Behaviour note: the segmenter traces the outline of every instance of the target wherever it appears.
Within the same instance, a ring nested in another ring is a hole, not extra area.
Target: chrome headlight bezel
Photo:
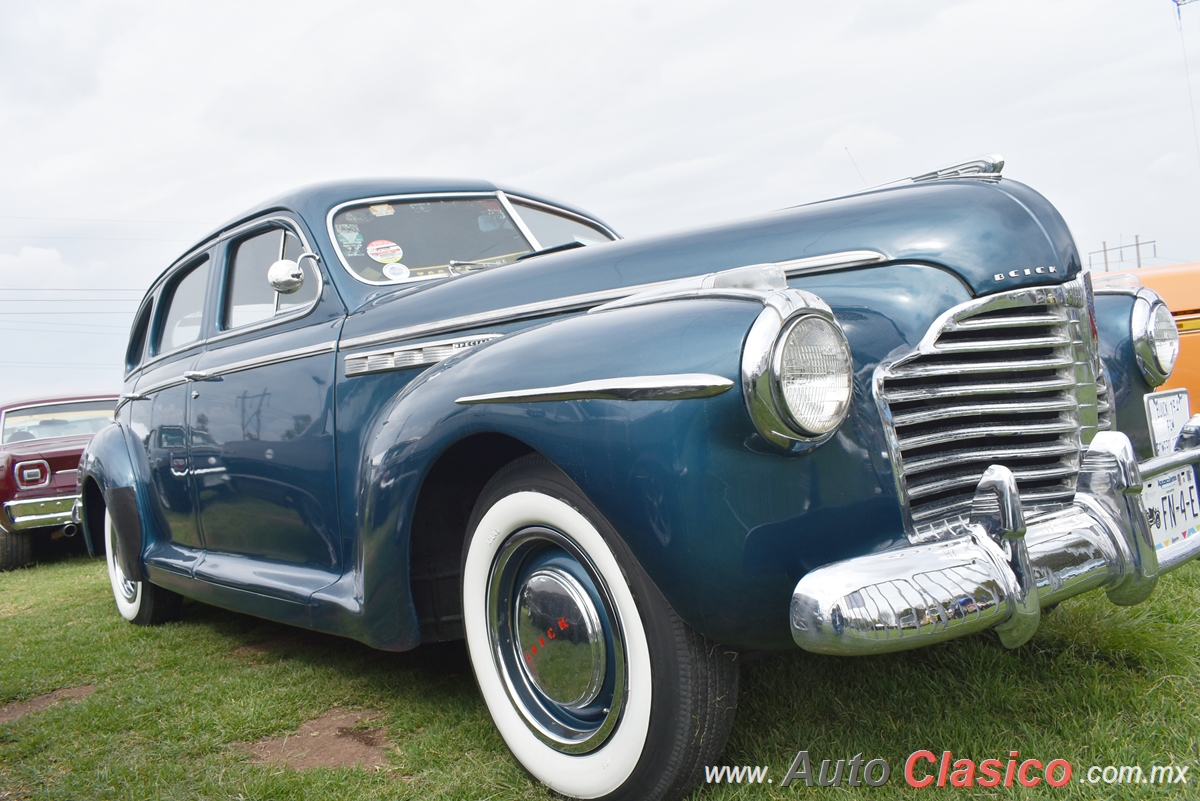
[[[1148,384],[1152,387],[1159,387],[1169,379],[1179,355],[1179,335],[1173,316],[1161,297],[1151,290],[1143,288],[1137,292],[1131,315],[1131,333],[1134,352],[1139,366]],[[1165,340],[1158,335],[1165,332],[1169,334]],[[1169,343],[1163,348],[1164,342]]]
[[[814,294],[800,290],[788,289],[775,294],[765,301],[763,310],[753,324],[743,345],[742,366],[743,392],[749,413],[760,434],[776,446],[787,449],[798,443],[821,442],[831,437],[842,424],[849,411],[853,394],[853,379],[849,344],[841,327],[827,304]],[[781,375],[783,352],[790,334],[805,320],[815,318],[837,337],[847,356],[847,387],[845,400],[836,414],[824,425],[805,425],[789,408],[783,389]]]

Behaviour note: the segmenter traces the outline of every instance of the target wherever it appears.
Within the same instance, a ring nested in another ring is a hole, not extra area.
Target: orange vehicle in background
[[[1135,276],[1142,285],[1158,293],[1163,299],[1174,316],[1180,336],[1180,351],[1171,377],[1158,390],[1187,388],[1194,412],[1200,405],[1200,262],[1183,264],[1151,267],[1097,274],[1101,275],[1126,274]]]

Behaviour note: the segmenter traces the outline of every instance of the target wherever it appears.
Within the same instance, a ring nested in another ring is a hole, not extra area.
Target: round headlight
[[[1179,340],[1178,329],[1173,316],[1165,304],[1159,303],[1154,306],[1153,317],[1153,349],[1156,360],[1161,371],[1168,376],[1173,370],[1174,365],[1179,353]]]
[[[772,366],[777,402],[788,423],[798,431],[811,436],[821,436],[836,430],[848,413],[852,389],[852,360],[849,346],[840,329],[832,322],[818,315],[803,315],[791,321],[777,341]]]
[[[1179,353],[1179,338],[1177,326],[1171,312],[1159,297],[1148,290],[1139,291],[1134,307],[1132,318],[1132,336],[1137,360],[1148,383],[1153,387],[1163,384],[1170,376]]]

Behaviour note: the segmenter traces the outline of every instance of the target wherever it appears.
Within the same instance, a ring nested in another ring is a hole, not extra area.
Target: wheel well
[[[83,533],[89,553],[94,556],[100,556],[106,553],[103,531],[105,511],[105,503],[102,491],[94,479],[88,478],[84,483],[82,490],[83,511],[82,520]]]
[[[422,485],[414,512],[411,545],[411,590],[419,621],[422,642],[461,639],[464,635],[459,587],[463,546],[471,513],[485,485],[503,466],[534,450],[518,440],[500,434],[479,434],[457,442],[439,457]]]

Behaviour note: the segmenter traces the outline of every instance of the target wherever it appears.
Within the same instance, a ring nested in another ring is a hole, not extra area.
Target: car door
[[[192,487],[207,553],[195,572],[198,579],[299,601],[340,576],[342,568],[334,462],[334,378],[337,338],[345,313],[299,223],[288,216],[274,215],[234,231],[219,251],[215,329],[197,363],[190,387],[189,427]],[[276,291],[268,281],[268,269],[281,258],[298,262],[305,278],[299,288],[287,295]]]
[[[189,260],[166,277],[152,307],[145,307],[135,326],[137,332],[127,357],[127,367],[133,369],[140,358],[143,318],[148,328],[149,342],[133,388],[119,412],[141,445],[142,474],[148,477],[150,511],[156,530],[146,559],[166,569],[187,575],[202,556],[203,542],[195,513],[187,435],[188,377],[200,355],[204,337],[204,320],[212,268],[212,255],[206,251]]]

